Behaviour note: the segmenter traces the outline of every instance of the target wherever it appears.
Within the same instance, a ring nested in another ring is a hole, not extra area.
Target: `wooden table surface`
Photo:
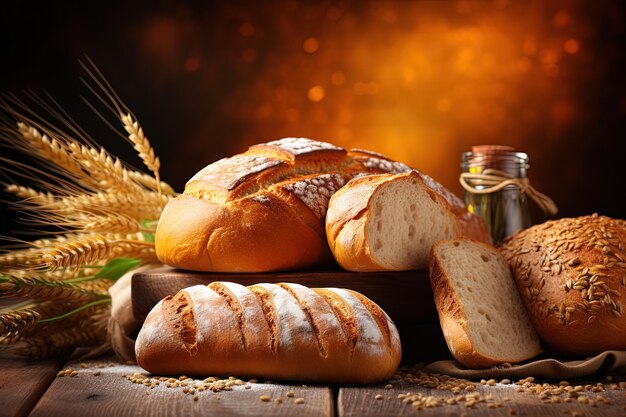
[[[215,392],[209,390],[190,392],[188,387],[167,387],[168,381],[161,381],[157,386],[145,383],[147,375],[138,365],[118,363],[113,357],[86,361],[56,359],[37,363],[0,357],[0,416],[66,417],[81,416],[284,416],[462,416],[564,416],[611,417],[626,416],[626,384],[618,385],[626,376],[621,376],[609,381],[604,377],[583,381],[572,381],[572,384],[604,384],[605,392],[585,392],[585,397],[594,400],[593,405],[576,402],[550,404],[535,394],[515,391],[520,385],[498,383],[492,386],[477,384],[474,392],[454,393],[448,390],[426,388],[397,379],[366,387],[306,386],[295,383],[278,383],[269,381],[249,382],[233,386],[232,390]],[[418,409],[402,400],[409,393],[414,396],[431,396],[442,402],[463,395],[476,395],[483,399],[469,408],[464,400],[436,407]],[[75,371],[75,376],[57,376],[58,372],[70,368]],[[139,374],[139,380],[133,380],[135,374]]]

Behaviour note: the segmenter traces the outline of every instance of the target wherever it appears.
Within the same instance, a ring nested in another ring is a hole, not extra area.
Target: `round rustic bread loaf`
[[[382,173],[400,173],[413,171],[407,165],[393,161],[377,153],[354,149],[349,151],[331,144],[302,138],[286,138],[276,141],[252,146],[244,153],[220,160],[202,169],[186,185],[184,193],[171,200],[163,210],[156,230],[155,241],[156,254],[161,262],[175,267],[193,270],[219,272],[261,272],[318,267],[331,262],[332,256],[326,241],[324,222],[330,197],[354,176]],[[419,173],[424,183],[448,202],[464,229],[487,236],[486,226],[478,217],[468,212],[461,200],[427,175]]]
[[[537,332],[546,345],[556,353],[568,355],[592,355],[607,350],[626,350],[626,313],[624,307],[626,296],[626,220],[619,220],[597,215],[551,221],[519,232],[505,240],[500,248],[511,269]]]

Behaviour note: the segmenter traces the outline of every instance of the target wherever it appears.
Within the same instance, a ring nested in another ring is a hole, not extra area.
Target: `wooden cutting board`
[[[253,273],[249,274],[237,273],[206,273],[180,270],[170,267],[162,267],[157,269],[136,273],[132,280],[132,297],[134,314],[137,319],[143,320],[158,301],[167,296],[176,294],[180,289],[199,284],[205,285],[214,281],[228,281],[247,286],[259,283],[295,283],[314,288],[325,287],[334,287],[351,289],[360,292],[378,304],[396,324],[413,323],[425,317],[436,313],[433,296],[427,271],[360,273],[341,271],[290,272],[286,273]]]
[[[313,288],[334,287],[351,289],[360,292],[378,304],[390,317],[396,325],[400,333],[403,349],[403,360],[408,362],[427,361],[450,358],[440,327],[427,271],[364,273],[356,273],[344,271],[318,271],[275,273],[254,273],[250,274],[236,273],[206,273],[180,270],[170,267],[162,267],[155,269],[136,273],[132,279],[131,287],[132,291],[133,313],[137,319],[143,321],[154,305],[164,297],[175,294],[181,289],[195,285],[205,285],[214,281],[226,281],[235,282],[245,286],[260,283],[296,283]]]

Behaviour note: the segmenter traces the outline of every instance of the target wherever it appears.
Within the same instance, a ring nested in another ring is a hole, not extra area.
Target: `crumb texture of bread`
[[[626,350],[626,220],[596,215],[589,215],[546,222],[518,232],[504,241],[500,248],[512,271],[523,299],[541,339],[546,347],[556,354],[571,356],[590,356],[609,350]]]
[[[464,221],[473,216],[464,209],[462,214],[457,200],[447,191],[443,195],[435,191],[428,183],[437,184],[427,176],[428,182],[424,180],[424,175],[416,171],[406,173],[370,175],[353,179],[331,197],[326,218],[326,233],[330,248],[336,260],[344,269],[361,272],[398,270],[427,269],[429,256],[432,245],[438,240],[455,238],[464,234]]]
[[[497,249],[489,245],[464,238],[440,241],[433,246],[430,266],[431,282],[444,336],[451,353],[463,365],[473,368],[483,368],[507,362],[515,363],[535,357],[541,350],[539,340],[528,314],[523,304],[516,285],[506,262]]]
[[[399,335],[394,324],[380,307],[364,296],[353,291],[336,288],[312,289],[296,284],[259,284],[247,287],[228,282],[214,282],[207,286],[199,285],[185,289],[157,304],[149,314],[137,338],[136,353],[138,363],[149,372],[164,375],[211,375],[265,378],[276,380],[293,380],[332,383],[362,384],[379,382],[389,378],[396,370],[400,362],[401,350]]]

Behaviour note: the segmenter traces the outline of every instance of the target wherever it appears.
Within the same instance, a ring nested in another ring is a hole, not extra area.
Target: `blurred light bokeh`
[[[104,11],[86,4],[42,6],[44,10],[33,10],[19,1],[8,5],[2,21],[7,41],[1,86],[4,91],[30,87],[47,89],[73,112],[81,104],[74,98],[85,92],[76,80],[80,74],[76,60],[85,52],[94,59],[140,119],[162,158],[163,176],[181,190],[186,180],[209,162],[245,150],[248,145],[288,136],[301,136],[333,142],[341,146],[375,150],[427,172],[460,195],[458,182],[460,155],[474,144],[508,144],[531,155],[530,178],[537,188],[553,197],[566,217],[596,212],[624,218],[626,211],[621,183],[626,162],[625,14],[621,2],[572,0],[478,1],[298,1],[181,3],[172,1],[141,3],[110,2]],[[131,153],[104,131],[100,143],[136,163]]]

